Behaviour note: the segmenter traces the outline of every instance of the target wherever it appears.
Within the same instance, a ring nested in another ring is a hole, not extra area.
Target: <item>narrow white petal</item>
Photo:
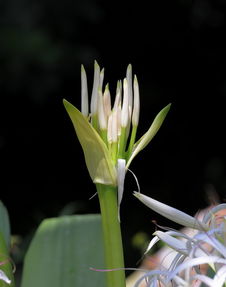
[[[226,258],[226,248],[219,240],[212,236],[211,236],[207,233],[201,233],[203,234],[198,234],[195,238],[201,241],[205,242],[211,246],[215,247],[213,248],[215,249],[222,255]]]
[[[118,139],[118,127],[117,114],[117,110],[113,110],[112,113],[112,142],[116,143]]]
[[[212,284],[214,284],[214,280],[205,275],[201,274],[198,274],[194,276],[193,277],[194,280],[198,280],[204,283],[205,283],[206,286],[212,287],[216,287],[216,286]]]
[[[0,271],[0,280],[4,281],[5,283],[10,284],[11,282],[11,281],[1,269]]]
[[[145,252],[143,253],[146,254],[147,254],[156,243],[160,240],[158,236],[154,236],[150,242]]]
[[[139,120],[140,105],[139,88],[139,87],[136,75],[135,74],[134,81],[134,104],[132,118],[132,123],[134,126],[138,126]]]
[[[111,113],[108,119],[107,135],[108,142],[111,143],[112,143],[112,115]]]
[[[103,101],[105,113],[107,117],[108,118],[111,112],[111,97],[109,89],[109,85],[107,84],[105,87],[103,98]]]
[[[176,275],[182,271],[188,268],[191,268],[198,265],[206,264],[217,263],[221,263],[226,264],[226,260],[215,256],[202,256],[204,257],[193,258],[186,261],[177,267],[176,269],[172,271],[167,280],[167,282],[170,282],[174,277]]]
[[[174,237],[165,232],[159,231],[157,231],[153,234],[157,236],[164,242],[173,249],[177,251],[182,254],[187,255],[188,253],[185,242]]]
[[[98,95],[98,115],[99,125],[101,130],[107,130],[107,119],[106,117],[104,108],[103,103],[103,96],[101,91],[99,88]]]
[[[214,285],[211,286],[218,287],[224,286],[223,284],[225,283],[226,277],[226,266],[222,266],[217,272],[215,276],[214,277]]]
[[[99,87],[99,90],[100,88],[102,92],[103,83],[104,79],[104,68],[103,68],[100,73]]]
[[[137,192],[134,192],[134,195],[142,202],[147,206],[156,212],[169,219],[175,222],[184,226],[200,230],[208,230],[208,226],[195,218],[177,209],[153,199],[152,198]]]
[[[81,65],[81,110],[82,114],[86,117],[88,117],[88,91],[87,78],[85,70],[83,65]]]
[[[118,81],[116,90],[116,94],[114,104],[113,109],[117,109],[119,105],[121,102],[121,93],[120,82]]]
[[[125,167],[126,163],[127,162],[123,159],[118,159],[117,166],[117,171],[118,187],[118,203],[119,221],[120,219],[120,205],[122,200],[124,189],[124,183],[126,171]]]
[[[92,93],[91,98],[91,115],[93,116],[97,114],[97,110],[98,96],[98,90],[100,82],[100,68],[97,62],[95,60],[94,69],[94,77]]]
[[[121,114],[121,126],[125,128],[125,126],[126,128],[128,123],[129,117],[129,107],[128,90],[128,84],[126,79],[124,79],[123,84],[123,102]]]
[[[132,82],[132,66],[130,63],[127,68],[126,77],[128,85],[128,95],[129,113],[130,113],[129,117],[131,117],[132,109],[133,101],[133,97]]]

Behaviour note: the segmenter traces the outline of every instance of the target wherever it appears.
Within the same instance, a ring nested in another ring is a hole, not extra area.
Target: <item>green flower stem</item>
[[[124,261],[122,241],[121,234],[120,224],[118,218],[117,192],[117,187],[110,186],[98,184],[96,184],[97,189],[99,198],[102,220],[102,224],[104,240],[105,255],[105,259],[106,269],[124,268]],[[107,272],[107,287],[126,287],[125,278],[125,270],[118,270],[116,271],[111,271]]]

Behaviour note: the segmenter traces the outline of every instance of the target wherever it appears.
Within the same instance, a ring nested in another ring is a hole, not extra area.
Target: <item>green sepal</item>
[[[137,154],[146,147],[156,134],[160,128],[166,116],[170,109],[171,104],[169,104],[165,107],[158,113],[149,129],[134,145],[133,150],[130,157],[129,158],[126,166],[127,170],[132,161]]]
[[[71,119],[77,135],[79,141],[82,147],[84,154],[87,167],[90,175],[94,183],[97,183],[107,185],[117,186],[117,178],[116,169],[113,163],[109,152],[104,142],[96,131],[88,121],[79,110],[70,103],[64,99],[63,102],[66,109]]]

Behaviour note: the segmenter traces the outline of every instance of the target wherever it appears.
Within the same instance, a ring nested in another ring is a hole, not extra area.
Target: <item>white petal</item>
[[[0,280],[4,281],[5,283],[10,284],[11,282],[11,281],[1,269],[0,271]]]
[[[125,167],[126,161],[123,159],[118,159],[117,166],[117,172],[118,188],[118,208],[120,213],[120,205],[122,200],[124,189],[125,172],[126,173]],[[120,220],[120,216],[119,214],[119,218]]]
[[[186,261],[177,267],[176,269],[172,271],[167,280],[167,282],[170,282],[174,277],[176,275],[182,271],[188,268],[191,268],[198,265],[206,264],[217,263],[221,263],[226,264],[226,260],[215,256],[202,256],[204,257],[193,258]]]
[[[92,93],[91,98],[91,115],[93,116],[97,114],[97,110],[98,96],[98,90],[100,82],[100,68],[97,62],[95,60],[94,69],[94,77]]]
[[[157,231],[153,234],[157,236],[164,242],[173,249],[181,253],[182,254],[187,255],[188,253],[186,245],[187,244],[183,241],[173,237],[165,232],[165,233],[161,231]]]
[[[139,87],[136,75],[135,74],[134,81],[134,103],[132,119],[132,123],[134,126],[138,126],[139,119],[140,105],[139,91]]]
[[[128,123],[129,117],[129,107],[128,90],[128,84],[126,79],[124,79],[123,84],[123,102],[121,114],[121,126],[125,128],[126,128]]]
[[[212,279],[205,275],[201,274],[198,274],[194,276],[193,277],[194,280],[199,280],[204,283],[206,283],[204,284],[210,287],[215,287],[217,286],[213,285],[214,283],[213,279]]]
[[[156,237],[153,237],[148,246],[145,252],[143,253],[146,254],[147,254],[156,243],[160,240],[158,236],[154,236]]]
[[[132,66],[130,63],[127,68],[126,75],[127,82],[128,86],[128,100],[129,114],[129,118],[131,118],[132,111],[133,99],[132,81]]]
[[[107,130],[107,117],[106,117],[104,108],[103,103],[103,99],[102,92],[99,88],[98,95],[98,115],[99,125],[101,130]]]
[[[87,78],[85,70],[83,64],[81,67],[81,110],[82,114],[86,117],[88,117],[88,91]]]
[[[195,218],[177,209],[162,203],[149,197],[137,192],[134,192],[134,195],[142,202],[147,206],[158,213],[167,218],[175,222],[184,226],[189,227],[196,229],[203,230],[208,230],[208,225],[204,224]]]
[[[107,84],[105,87],[105,89],[103,97],[103,101],[105,113],[107,117],[108,118],[111,112],[111,98],[109,89],[109,85]]]
[[[211,286],[218,287],[224,286],[223,284],[225,283],[226,277],[226,266],[222,266],[217,272],[215,276],[214,277],[214,285]]]
[[[102,91],[103,84],[104,78],[104,68],[103,68],[100,73],[99,87],[98,88]]]

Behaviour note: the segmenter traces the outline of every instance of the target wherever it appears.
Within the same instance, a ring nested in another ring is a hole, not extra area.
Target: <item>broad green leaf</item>
[[[21,287],[82,287],[86,286],[99,287],[106,287],[106,273],[94,271],[90,270],[90,267],[100,269],[104,268],[103,243],[101,225],[101,220],[99,215],[77,215],[73,216],[65,216],[57,218],[47,219],[42,222],[33,239],[26,255]]]
[[[63,102],[66,109],[71,119],[75,129],[78,138],[83,150],[87,167],[90,175],[94,183],[97,183],[116,186],[117,184],[116,170],[111,159],[109,152],[105,144],[99,135],[80,111],[67,101],[65,99]]]
[[[7,210],[1,201],[0,202],[0,231],[3,235],[6,243],[9,249],[10,243],[10,225],[9,218]]]
[[[160,128],[166,116],[169,111],[171,104],[169,104],[158,113],[148,131],[136,142],[134,146],[133,151],[127,163],[126,168],[128,168],[135,156],[142,150],[146,147],[156,134]]]

